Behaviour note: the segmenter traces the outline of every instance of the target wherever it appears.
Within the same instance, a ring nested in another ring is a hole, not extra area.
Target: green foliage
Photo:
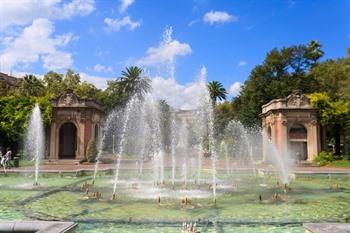
[[[344,127],[349,124],[350,118],[350,101],[342,100],[343,99],[333,101],[329,95],[325,93],[314,93],[309,95],[310,101],[313,106],[318,109],[319,112],[321,117],[321,123],[325,125],[343,124],[344,122]]]
[[[43,120],[46,125],[51,121],[51,115],[52,107],[48,98],[44,97],[25,97],[10,96],[6,97],[0,98],[0,133],[6,136],[10,141],[16,141],[20,139],[23,135],[27,126],[27,122],[30,115],[36,103],[38,103],[43,114]]]
[[[319,155],[315,158],[313,162],[317,163],[320,166],[324,166],[328,164],[329,163],[334,161],[333,155],[331,153],[323,151],[321,151]]]
[[[216,104],[217,99],[222,100],[226,100],[227,91],[226,90],[220,82],[216,81],[212,81],[207,84],[207,85],[210,95],[211,100],[214,105]]]
[[[88,144],[87,149],[87,158],[88,162],[92,163],[95,162],[96,157],[97,153],[96,142],[94,139],[91,139]]]
[[[43,81],[34,76],[29,74],[24,76],[20,83],[20,91],[21,95],[26,97],[35,96],[35,97],[42,96],[45,94],[45,89]]]
[[[335,167],[345,167],[349,168],[350,166],[350,160],[335,160],[337,161],[333,161],[328,165]]]
[[[171,134],[168,132],[171,132],[171,109],[168,103],[164,100],[160,100],[159,102],[160,118],[160,123],[161,127],[160,128],[162,137],[162,144],[164,148],[165,149],[169,149],[171,144]]]
[[[118,80],[112,81],[107,81],[108,86],[106,90],[108,97],[106,104],[109,108],[119,105],[120,106],[124,106],[128,102],[131,97],[136,95],[138,98],[142,100],[144,96],[151,88],[151,80],[143,75],[143,71],[140,67],[133,66],[127,67],[125,71],[122,71],[122,76],[117,79]]]
[[[232,104],[229,102],[226,101],[222,103],[217,105],[216,107],[215,122],[215,126],[216,132],[223,132],[229,122],[234,119],[234,113]]]
[[[305,93],[311,93],[317,90],[317,82],[314,76],[307,75],[309,70],[318,64],[317,61],[322,55],[321,47],[317,42],[313,41],[308,45],[301,45],[284,48],[280,50],[276,49],[271,50],[266,56],[263,64],[257,66],[252,70],[248,79],[243,86],[238,97],[233,100],[233,106],[236,112],[236,116],[240,121],[246,125],[260,125],[260,120],[261,106],[276,98],[283,98],[287,96],[295,90],[298,89]]]

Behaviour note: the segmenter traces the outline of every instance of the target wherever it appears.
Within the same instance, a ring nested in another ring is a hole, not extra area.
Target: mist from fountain
[[[95,181],[97,174],[99,165],[101,161],[100,160],[103,154],[103,149],[107,142],[106,141],[108,138],[108,133],[113,125],[111,122],[119,118],[116,116],[120,115],[120,111],[115,110],[108,114],[106,119],[104,123],[103,124],[104,128],[103,130],[102,137],[98,140],[97,147],[97,153],[95,165],[94,167],[93,182]],[[114,152],[114,141],[115,135],[112,136],[113,150],[113,154]]]
[[[130,101],[127,103],[127,107],[126,107],[124,119],[123,123],[123,127],[121,133],[121,139],[119,143],[118,152],[117,163],[116,161],[115,175],[113,187],[113,195],[115,195],[119,176],[120,165],[122,157],[124,150],[125,135],[129,120],[130,114],[131,109],[133,108],[136,100],[136,97],[132,97]]]
[[[176,155],[176,133],[177,135],[176,126],[176,119],[175,114],[173,111],[171,114],[171,147],[171,160],[172,172],[172,176],[171,181],[172,179],[172,184],[174,187],[175,183],[176,161],[175,153]]]
[[[284,184],[289,184],[289,174],[291,174],[293,170],[293,161],[290,154],[288,150],[280,151],[276,146],[268,137],[268,136],[263,133],[261,137],[265,137],[265,147],[264,145],[265,150],[264,152],[266,156],[265,161],[272,164],[274,168],[278,173],[279,177],[283,183]]]
[[[224,140],[222,142],[221,140],[220,147],[220,151],[223,156],[224,154],[225,160],[225,166],[227,175],[231,174],[230,173],[230,161],[228,151],[228,147]]]
[[[45,139],[44,132],[43,123],[41,115],[41,112],[38,104],[36,104],[30,116],[28,123],[25,142],[25,148],[28,154],[32,157],[35,162],[35,185],[38,185],[39,171],[40,162],[43,157],[44,157],[45,147]]]
[[[207,72],[204,66],[200,70],[199,79],[193,84],[197,89],[197,93],[191,100],[191,108],[187,113],[182,111],[178,112],[174,106],[169,106],[169,120],[164,118],[164,110],[161,106],[161,99],[152,91],[146,95],[142,101],[133,97],[124,108],[117,109],[111,112],[106,119],[95,168],[94,179],[96,178],[98,164],[103,156],[112,150],[112,155],[117,154],[115,165],[115,175],[113,183],[113,193],[115,194],[123,157],[131,156],[137,160],[135,174],[130,176],[135,178],[135,182],[143,189],[149,189],[159,197],[170,191],[166,188],[165,181],[166,164],[171,166],[171,185],[175,188],[176,182],[183,182],[187,190],[193,191],[193,196],[201,187],[201,183],[209,182],[201,179],[202,166],[207,165],[207,160],[211,161],[211,185],[213,200],[217,200],[217,189],[227,188],[226,180],[217,179],[217,172],[218,154],[225,159],[226,167],[226,174],[238,181],[241,177],[233,171],[235,163],[243,163],[244,170],[248,166],[250,171],[256,176],[256,164],[262,160],[260,143],[261,139],[261,131],[244,127],[242,123],[234,120],[229,123],[222,132],[216,131],[214,123],[215,117],[214,105],[211,101],[206,79]],[[269,150],[276,161],[272,164],[284,182],[288,178],[289,167],[285,166],[285,160],[275,156],[279,153],[271,146]],[[148,170],[149,166],[144,167],[144,162],[150,159],[153,177],[145,183],[140,179],[144,169]],[[166,29],[162,44],[171,41],[171,29]],[[199,186],[196,190],[189,184],[192,180]],[[181,175],[176,176],[177,169],[182,171]],[[174,74],[174,69],[171,69],[171,78]],[[158,187],[149,187],[150,183]],[[207,159],[203,155],[208,155]]]
[[[188,165],[189,147],[188,128],[187,122],[184,118],[181,123],[181,126],[179,134],[179,146],[181,149],[181,150],[183,157],[182,170],[183,182],[185,186],[186,187],[187,187],[188,171]]]

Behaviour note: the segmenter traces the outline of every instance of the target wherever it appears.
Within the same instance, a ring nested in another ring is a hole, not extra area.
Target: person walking
[[[4,158],[2,154],[2,150],[0,146],[0,163],[1,167],[3,163],[3,158]]]
[[[10,161],[12,156],[12,152],[10,148],[8,146],[6,154],[4,156],[4,162],[3,164],[4,168],[8,168],[9,166],[9,161]]]

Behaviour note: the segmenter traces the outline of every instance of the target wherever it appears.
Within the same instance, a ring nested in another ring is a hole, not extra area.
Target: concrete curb
[[[39,233],[63,233],[68,232],[77,226],[77,223],[71,222],[65,222],[45,221],[0,221],[0,232],[6,232]]]

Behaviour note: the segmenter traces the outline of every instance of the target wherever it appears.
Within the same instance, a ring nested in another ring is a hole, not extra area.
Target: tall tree
[[[45,87],[43,81],[37,78],[36,76],[29,74],[30,75],[25,75],[21,81],[20,86],[21,95],[23,95],[27,97],[31,96],[35,96],[36,97],[45,95]]]
[[[299,89],[305,93],[311,93],[316,91],[318,87],[318,84],[315,76],[308,75],[309,70],[317,65],[319,59],[323,54],[320,43],[313,41],[306,45],[299,45],[280,49],[282,50],[275,49],[271,50],[266,56],[264,62],[260,65],[256,66],[251,72],[249,77],[243,86],[238,97],[233,100],[233,103],[237,118],[247,125],[260,125],[260,120],[261,106],[272,100],[272,99],[285,97],[291,93],[294,89]]]
[[[328,126],[330,129],[330,136],[335,140],[335,154],[340,156],[341,144],[341,137],[344,137],[343,144],[350,144],[350,57],[334,60],[328,60],[315,67],[311,70],[309,75],[317,78],[319,86],[318,92],[310,95],[311,103],[318,109],[320,118],[322,124]]]
[[[118,105],[122,105],[126,104],[129,99],[133,96],[137,96],[138,98],[142,100],[147,92],[149,92],[151,88],[151,80],[143,75],[143,70],[136,66],[132,66],[126,68],[122,73],[121,77],[114,81],[109,81],[108,86],[106,90],[110,98],[108,104],[112,107]]]
[[[209,92],[211,100],[213,104],[214,105],[215,105],[217,100],[226,100],[227,91],[226,90],[220,82],[216,81],[212,81],[207,84],[207,85]]]
[[[58,97],[59,95],[63,94],[65,89],[65,85],[63,81],[63,75],[61,74],[59,74],[53,71],[50,71],[46,73],[43,79],[44,83],[46,87],[47,94],[52,98]]]

